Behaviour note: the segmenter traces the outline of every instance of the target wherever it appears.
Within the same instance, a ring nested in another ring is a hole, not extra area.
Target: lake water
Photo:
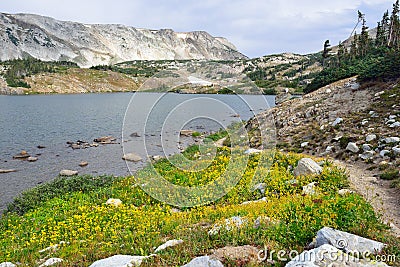
[[[78,170],[80,174],[125,176],[131,173],[122,157],[125,152],[134,152],[145,158],[156,155],[167,155],[178,152],[180,148],[186,144],[194,141],[192,137],[179,137],[180,129],[190,129],[202,132],[216,131],[239,119],[236,114],[240,115],[240,119],[247,120],[256,114],[274,105],[275,96],[197,95],[142,93],[114,93],[110,94],[60,95],[9,96],[0,96],[0,169],[17,169],[16,173],[0,174],[0,212],[17,195],[25,190],[54,179],[62,169]],[[119,144],[107,145],[85,149],[73,150],[65,142],[81,140],[92,143],[94,139],[102,136],[114,136]],[[32,156],[39,157],[37,162],[13,160],[13,156],[21,152],[25,150]],[[86,161],[90,164],[84,168],[78,167],[81,161]],[[139,169],[145,162],[140,162],[133,165]],[[43,149],[36,148],[40,145],[47,147]],[[139,137],[135,137],[132,133],[138,133]]]

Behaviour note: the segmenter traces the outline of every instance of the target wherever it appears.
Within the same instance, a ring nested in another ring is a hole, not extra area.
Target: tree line
[[[322,63],[324,70],[315,78],[313,82],[306,87],[304,91],[308,93],[338,80],[357,75],[361,81],[376,79],[383,80],[393,79],[400,77],[400,9],[399,0],[397,0],[393,5],[392,11],[387,10],[383,15],[382,20],[377,23],[376,35],[371,37],[365,16],[362,12],[358,11],[358,18],[356,26],[349,39],[346,43],[339,42],[336,52],[332,52],[332,49],[329,40],[325,41],[322,56]],[[359,24],[361,24],[361,32],[357,34],[356,30]]]

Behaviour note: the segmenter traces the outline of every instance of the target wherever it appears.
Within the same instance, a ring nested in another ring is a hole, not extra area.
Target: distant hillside
[[[28,14],[10,14],[0,13],[0,60],[6,60],[31,57],[47,61],[72,61],[83,67],[88,67],[96,65],[105,65],[134,60],[164,60],[189,59],[230,60],[247,58],[238,51],[236,47],[224,38],[212,36],[206,32],[200,31],[181,33],[168,29],[155,30],[141,29],[120,25],[89,25],[75,22],[59,21],[52,18]]]

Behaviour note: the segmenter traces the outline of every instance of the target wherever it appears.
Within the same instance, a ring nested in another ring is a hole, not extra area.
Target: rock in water
[[[15,172],[18,170],[12,169],[0,169],[0,174],[3,174]]]
[[[302,175],[319,174],[322,172],[322,168],[313,160],[309,158],[303,158],[298,162],[298,166],[294,169],[294,174],[296,177]]]
[[[89,165],[89,163],[85,161],[83,161],[78,165],[81,167],[85,167]]]
[[[309,251],[305,251],[296,257],[285,266],[288,267],[306,267],[329,266],[345,266],[354,267],[358,266],[369,267],[388,267],[388,265],[384,263],[380,262],[370,261],[362,259],[356,258],[352,255],[345,254],[340,250],[328,244],[325,244],[317,248]]]
[[[194,259],[187,264],[182,266],[183,267],[223,267],[223,265],[219,260],[213,259],[208,256],[201,256],[203,257],[198,257]]]
[[[348,233],[333,229],[328,227],[325,227],[319,231],[318,231],[315,243],[316,247],[319,247],[326,244],[331,245],[335,247],[348,253],[355,252],[362,253],[366,253],[368,252],[374,254],[382,252],[382,251],[386,245],[380,242],[368,239]]]
[[[90,265],[89,267],[135,267],[140,266],[143,260],[147,258],[151,257],[154,255],[148,256],[140,256],[120,255],[115,255],[113,256],[105,259],[99,260]]]
[[[78,175],[78,171],[68,170],[64,170],[60,171],[59,175],[62,176],[74,176]]]
[[[18,154],[13,157],[13,159],[17,159],[24,160],[30,157],[30,156],[27,152],[23,150],[24,151],[20,151],[22,152]]]
[[[180,133],[181,136],[185,136],[188,137],[192,136],[195,132],[196,131],[190,130],[181,130]]]
[[[142,161],[142,158],[139,156],[133,153],[127,153],[129,154],[125,154],[122,159],[127,161],[136,162]]]
[[[35,162],[39,159],[38,158],[34,157],[29,157],[28,156],[27,161],[31,162]]]
[[[94,139],[94,142],[102,144],[111,144],[116,141],[116,140],[117,139],[112,136],[104,136],[106,137],[102,137]]]

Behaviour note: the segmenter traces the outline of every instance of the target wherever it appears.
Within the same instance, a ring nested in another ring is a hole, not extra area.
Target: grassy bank
[[[245,170],[232,166],[232,172],[243,173],[242,177],[236,186],[224,197],[205,206],[177,210],[150,197],[137,184],[138,180],[133,177],[121,178],[105,177],[101,178],[77,177],[72,180],[62,179],[40,188],[31,190],[10,207],[10,211],[0,219],[0,261],[20,262],[24,266],[36,266],[40,259],[55,257],[64,259],[62,266],[87,266],[96,260],[117,254],[138,255],[146,256],[154,253],[154,248],[171,239],[182,239],[184,243],[174,248],[170,248],[145,261],[143,266],[181,266],[197,256],[210,254],[212,250],[230,245],[234,246],[249,245],[262,249],[266,246],[271,249],[297,250],[302,251],[307,244],[311,242],[317,231],[323,227],[328,226],[385,242],[390,244],[385,253],[400,255],[400,242],[387,235],[386,227],[380,223],[372,208],[363,198],[356,194],[340,196],[337,191],[348,186],[345,172],[324,161],[323,173],[316,176],[294,177],[291,170],[303,156],[298,154],[265,153],[250,156]],[[167,160],[161,160],[154,165],[164,178],[178,185],[204,185],[214,180],[226,171],[231,155],[231,150],[225,147],[219,149],[216,157],[212,159],[197,159],[198,164],[207,164],[207,168],[199,172],[184,171],[171,165]],[[216,236],[209,236],[208,232],[215,223],[221,223],[234,216],[240,216],[245,223],[240,227],[229,231],[223,228]],[[254,191],[249,186],[254,177],[263,181],[266,185],[265,194]],[[302,188],[311,182],[318,182],[318,194],[310,196],[302,194]],[[123,205],[116,207],[104,204],[110,198],[122,199]],[[251,266],[250,263],[226,260],[225,266]],[[270,169],[259,165],[261,157],[274,163]],[[198,158],[198,150],[190,148],[186,154],[187,158]],[[243,206],[242,202],[260,199],[267,196],[268,201],[253,202]],[[57,248],[41,252],[39,251],[59,243]],[[258,227],[254,227],[254,221],[261,218]],[[85,180],[86,187],[81,189],[82,184],[81,179]],[[266,262],[258,266],[268,266]],[[146,172],[145,168],[138,176]],[[277,262],[278,266],[285,263]]]

